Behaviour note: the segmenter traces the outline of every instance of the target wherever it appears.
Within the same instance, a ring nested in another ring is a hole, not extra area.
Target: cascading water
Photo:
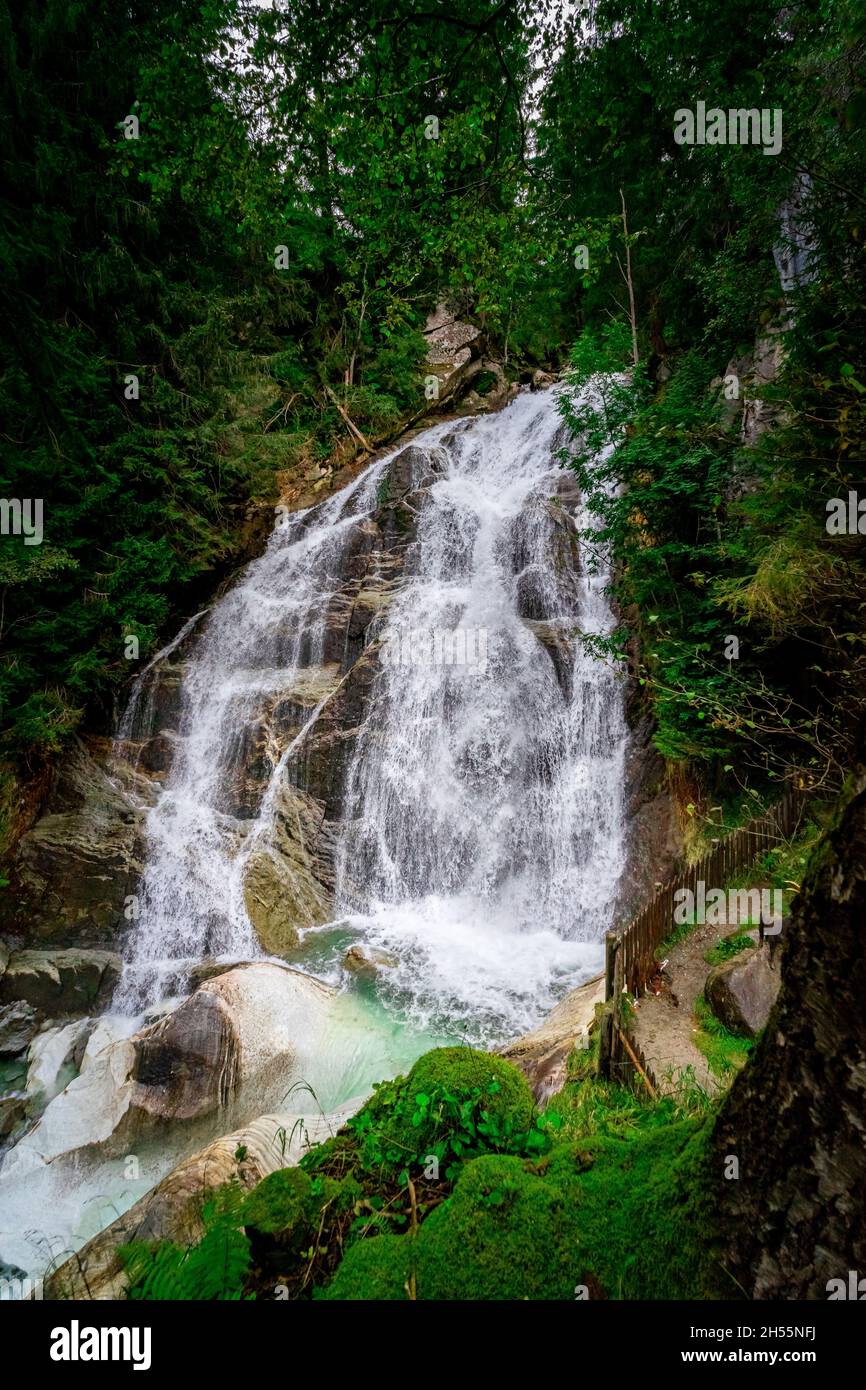
[[[422,512],[405,582],[390,608],[385,637],[388,653],[349,773],[339,862],[338,901],[353,904],[352,924],[399,963],[382,977],[388,995],[413,1021],[458,1030],[472,1041],[499,1039],[532,1026],[568,983],[579,983],[598,962],[598,942],[611,919],[621,862],[621,790],[625,732],[619,687],[608,667],[587,658],[573,633],[609,631],[612,619],[601,576],[576,575],[556,493],[565,479],[553,456],[560,425],[554,395],[520,397],[505,413],[477,421],[453,438]],[[457,631],[468,659],[453,663],[446,634]],[[541,639],[563,644],[559,674]]]
[[[524,394],[496,416],[433,427],[414,442],[429,461],[416,533],[388,609],[371,630],[383,653],[345,779],[337,845],[334,923],[315,929],[311,969],[334,979],[348,935],[385,950],[393,963],[381,976],[380,997],[395,1019],[414,1033],[493,1042],[533,1025],[560,994],[599,967],[601,937],[611,918],[622,857],[621,786],[626,731],[618,682],[605,664],[588,656],[574,634],[610,630],[604,572],[592,576],[578,563],[571,516],[588,525],[554,456],[561,427],[555,392]],[[141,910],[116,1003],[130,1012],[165,995],[191,963],[208,954],[247,959],[261,954],[244,903],[243,870],[256,843],[269,829],[280,779],[290,778],[318,712],[314,699],[302,728],[284,749],[252,816],[238,817],[234,792],[262,701],[303,684],[304,674],[322,670],[328,626],[358,530],[378,508],[389,459],[377,461],[341,494],[278,525],[264,554],[214,607],[194,649],[184,681],[184,710],[171,771],[147,823],[148,857],[140,893]],[[448,645],[467,640],[470,660],[449,662]],[[121,732],[128,736],[142,697],[139,692]]]
[[[576,634],[608,632],[612,625],[604,569],[592,575],[579,555],[577,532],[590,526],[570,475],[555,462],[561,427],[555,392],[522,395],[497,416],[438,425],[370,467],[341,493],[278,524],[265,552],[210,610],[193,618],[141,675],[118,733],[116,774],[146,799],[146,862],[114,1009],[90,1035],[80,1072],[3,1159],[0,1174],[0,1264],[37,1274],[81,1245],[148,1190],[182,1157],[226,1128],[228,1112],[215,1107],[197,1128],[179,1123],[152,1130],[138,1111],[137,1177],[127,1174],[124,1123],[138,1079],[126,1039],[141,1029],[152,1006],[172,1007],[192,967],[208,954],[232,961],[264,957],[246,895],[250,868],[286,832],[286,805],[297,829],[323,840],[315,865],[323,891],[291,963],[343,987],[345,948],[358,943],[386,958],[377,978],[327,992],[306,1013],[247,1019],[254,1055],[278,1058],[277,1094],[263,1103],[255,1087],[236,1096],[233,1124],[299,1104],[298,1085],[327,1111],[367,1092],[372,1082],[404,1070],[421,1051],[446,1041],[501,1042],[534,1025],[563,993],[601,968],[601,937],[611,920],[623,854],[621,802],[626,735],[620,686],[610,668],[588,654]],[[294,873],[284,866],[283,897],[291,894]],[[403,492],[389,505],[390,487],[398,475]],[[163,1076],[146,1071],[148,1096]],[[359,628],[354,615],[364,606],[371,619]]]

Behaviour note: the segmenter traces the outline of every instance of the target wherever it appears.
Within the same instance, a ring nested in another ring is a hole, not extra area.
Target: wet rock
[[[281,1113],[264,1115],[232,1133],[218,1139],[178,1165],[149,1192],[49,1276],[45,1284],[45,1298],[61,1300],[94,1300],[124,1298],[129,1282],[117,1251],[132,1241],[170,1240],[186,1246],[195,1242],[203,1234],[202,1208],[205,1197],[232,1179],[248,1190],[273,1171],[297,1163],[308,1146],[333,1136],[364,1101],[359,1097],[330,1116]]]
[[[84,1018],[58,1027],[45,1030],[34,1039],[29,1050],[26,1088],[31,1106],[44,1107],[71,1081],[78,1070],[87,1040],[94,1026],[92,1019]]]
[[[6,1157],[3,1178],[20,1178],[40,1167],[74,1155],[80,1148],[109,1157],[133,1153],[136,1145],[165,1134],[168,1121],[195,1135],[218,1114],[238,1123],[278,1102],[307,1067],[321,1041],[336,991],[314,978],[274,963],[257,962],[233,968],[206,982],[173,1013],[131,1036],[121,1035],[125,1020],[102,1019],[89,1040],[79,1074],[50,1103],[33,1131]]]
[[[537,1100],[541,1102],[562,1089],[567,1077],[567,1060],[574,1048],[585,1045],[595,1017],[595,1006],[604,1001],[604,977],[599,976],[567,994],[543,1020],[537,1028],[496,1051],[520,1068],[526,1076]]]
[[[8,1096],[0,1098],[0,1142],[4,1142],[13,1137],[16,1131],[25,1123],[27,1116],[27,1107],[25,1099],[20,1096]]]
[[[44,813],[21,838],[12,867],[12,894],[4,894],[0,906],[4,925],[15,935],[67,944],[99,944],[113,941],[126,923],[123,912],[126,895],[132,893],[141,871],[141,810],[111,780],[80,741],[65,754]]]
[[[532,373],[531,388],[534,391],[546,388],[555,384],[556,378],[551,374],[546,372],[539,368]]]
[[[48,1017],[95,1012],[98,1005],[106,1003],[121,971],[121,958],[116,953],[95,949],[91,950],[70,948],[56,951],[28,950],[13,953],[0,983],[0,1001],[7,1003],[23,1001]]]
[[[191,992],[208,980],[223,974],[235,967],[240,963],[220,961],[213,957],[206,957],[190,969],[188,977],[188,985]]]
[[[15,1056],[25,1051],[38,1031],[40,1023],[39,1013],[31,1005],[23,1001],[17,1001],[8,1004],[0,1005],[0,1056]]]
[[[277,794],[276,813],[267,832],[260,837],[247,862],[244,874],[244,903],[263,950],[272,955],[288,956],[298,948],[300,930],[326,922],[331,914],[333,895],[332,845],[328,829],[324,825],[324,807],[305,792],[284,783]]]
[[[395,968],[398,964],[396,957],[377,948],[359,944],[355,944],[346,951],[342,963],[344,968],[350,973],[358,977],[371,979],[377,977],[382,969]]]
[[[136,1086],[134,1101],[144,1112],[158,1118],[186,1120],[194,1119],[227,1105],[237,1089],[240,1077],[240,1038],[228,1004],[220,994],[203,986],[171,1013],[138,1033],[133,1040],[135,1054],[131,1077]]]
[[[715,1016],[732,1032],[753,1038],[765,1027],[772,1007],[778,995],[781,979],[778,969],[771,968],[768,947],[744,951],[713,969],[708,976],[705,988],[705,997]]]

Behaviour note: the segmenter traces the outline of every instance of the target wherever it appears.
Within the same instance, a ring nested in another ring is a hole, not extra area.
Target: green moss
[[[457,1300],[474,1301],[575,1299],[577,1286],[587,1286],[591,1297],[644,1300],[731,1298],[738,1292],[722,1269],[714,1223],[715,1201],[707,1148],[709,1125],[691,1119],[647,1128],[629,1140],[608,1136],[580,1145],[561,1143],[537,1163],[511,1156],[488,1154],[465,1163],[450,1197],[431,1212],[415,1236],[378,1236],[350,1248],[323,1296],[328,1299],[404,1299],[410,1286],[418,1300]]]
[[[581,1253],[577,1244],[578,1224],[572,1192],[552,1177],[544,1176],[518,1158],[490,1155],[472,1161],[462,1172],[451,1197],[427,1218],[417,1238],[415,1252],[417,1298],[427,1300],[539,1300],[572,1298],[581,1268]]]
[[[272,1238],[280,1249],[298,1250],[305,1246],[320,1224],[322,1211],[327,1207],[336,1215],[351,1208],[361,1194],[360,1186],[350,1177],[337,1181],[329,1177],[317,1176],[311,1177],[302,1168],[293,1167],[279,1170],[267,1176],[248,1194],[241,1209],[241,1220],[245,1226]]]
[[[347,1301],[367,1300],[382,1301],[408,1301],[407,1282],[410,1277],[413,1249],[411,1238],[384,1234],[356,1243],[347,1252],[330,1284],[323,1290],[317,1291],[316,1297],[324,1300]]]
[[[366,1171],[406,1172],[427,1166],[432,1157],[449,1168],[483,1151],[507,1151],[533,1130],[534,1102],[526,1079],[516,1067],[499,1057],[465,1048],[437,1048],[418,1059],[408,1076],[381,1084],[364,1108],[349,1121],[348,1129],[357,1141],[360,1164]]]

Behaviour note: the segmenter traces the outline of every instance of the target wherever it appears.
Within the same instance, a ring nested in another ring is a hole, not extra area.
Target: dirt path
[[[681,1074],[691,1067],[696,1083],[710,1095],[727,1086],[710,1072],[706,1058],[693,1041],[698,1029],[694,1014],[695,1002],[703,990],[710,967],[704,958],[705,954],[719,939],[719,928],[707,925],[697,927],[671,949],[664,971],[651,982],[650,989],[660,992],[643,995],[634,1011],[636,1015],[630,1031],[642,1049],[663,1091],[670,1094],[676,1090]]]

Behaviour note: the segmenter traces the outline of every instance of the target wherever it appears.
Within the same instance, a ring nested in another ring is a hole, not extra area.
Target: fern
[[[122,1248],[119,1253],[129,1277],[129,1299],[146,1301],[238,1301],[244,1297],[244,1283],[251,1265],[251,1246],[237,1218],[243,1193],[236,1183],[221,1190],[203,1209],[204,1235],[197,1244],[184,1248],[172,1242],[151,1243],[136,1241]]]

